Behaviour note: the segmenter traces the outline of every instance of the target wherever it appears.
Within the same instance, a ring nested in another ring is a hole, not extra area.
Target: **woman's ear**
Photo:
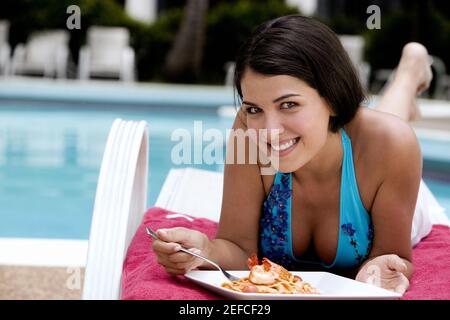
[[[330,104],[325,98],[321,97],[322,101],[325,105],[330,113],[330,117],[336,117],[337,115],[337,114],[333,108],[332,108]]]
[[[330,113],[330,117],[336,117],[337,115],[337,113],[331,108],[329,108]]]

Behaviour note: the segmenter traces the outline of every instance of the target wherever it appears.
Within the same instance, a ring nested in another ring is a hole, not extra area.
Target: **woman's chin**
[[[307,163],[309,159],[305,159],[305,154],[300,150],[293,149],[292,152],[283,156],[279,156],[278,154],[271,152],[265,153],[266,159],[264,163],[270,162],[270,166],[276,171],[283,173],[289,173],[294,172],[299,169]]]
[[[279,172],[284,173],[290,173],[294,172],[300,168],[300,167],[297,166],[287,165],[284,166],[280,164],[278,169],[275,169]]]
[[[290,173],[295,171],[301,168],[304,164],[303,162],[297,161],[293,162],[292,160],[290,161],[287,159],[281,159],[277,162],[273,160],[272,165],[276,171],[278,171],[282,173]]]

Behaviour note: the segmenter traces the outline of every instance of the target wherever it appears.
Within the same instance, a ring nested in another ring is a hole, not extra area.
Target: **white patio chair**
[[[128,246],[141,221],[147,205],[148,140],[147,133],[147,125],[144,121],[136,122],[117,119],[113,124],[108,137],[100,170],[95,200],[88,247],[88,251],[83,292],[83,299],[118,299],[120,295],[120,286],[122,267]]]
[[[224,64],[225,75],[225,81],[224,85],[227,86],[233,86],[234,82],[234,76],[236,64],[234,61],[229,61]]]
[[[18,44],[14,51],[12,62],[11,72],[13,75],[24,74],[41,74],[45,77],[67,78],[67,68],[69,56],[69,33],[64,30],[48,30],[32,33],[28,39],[26,44]]]
[[[436,82],[435,90],[434,88],[433,98],[438,99],[445,99],[450,100],[450,76],[447,72],[446,66],[443,60],[436,56],[432,55],[431,57],[433,61],[432,66],[435,72]]]
[[[10,57],[11,51],[10,46],[8,42],[9,24],[9,22],[5,20],[0,20],[0,75],[8,75],[10,71]]]
[[[80,50],[78,68],[78,79],[87,80],[92,76],[101,77],[117,77],[124,81],[135,81],[135,54],[133,48],[129,46],[130,38],[129,32],[126,28],[118,27],[109,27],[93,26],[88,29],[87,36],[87,45],[82,47]]]
[[[220,217],[223,188],[223,173],[213,171],[191,168],[185,168],[181,169],[171,169],[168,174],[161,189],[158,197],[155,206],[167,209],[168,210],[181,213],[186,213],[192,216],[206,218],[218,222]]]
[[[339,39],[354,65],[358,73],[363,86],[367,88],[369,81],[370,70],[370,66],[364,59],[364,53],[365,41],[363,37],[358,35],[339,35]]]

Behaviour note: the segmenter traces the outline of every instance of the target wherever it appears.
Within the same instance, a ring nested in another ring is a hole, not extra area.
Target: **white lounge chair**
[[[443,60],[436,56],[432,55],[431,57],[433,61],[432,63],[432,67],[435,71],[436,83],[435,89],[433,94],[433,98],[438,99],[445,99],[450,100],[450,76],[447,72],[446,66]]]
[[[123,264],[128,247],[146,211],[147,199],[148,149],[147,124],[143,121],[136,122],[117,119],[113,124],[107,141],[99,175],[89,241],[88,256],[85,272],[83,299],[120,299],[121,276]],[[188,213],[193,216],[206,218],[219,222],[221,206],[223,182],[223,173],[189,168],[183,169],[171,169],[162,187],[155,205],[173,211],[181,213]],[[443,211],[435,215],[432,220],[432,224],[443,224],[450,225],[450,221]],[[426,188],[425,194],[430,194],[425,185],[421,183],[421,188]]]
[[[192,168],[184,168],[182,169],[171,169],[165,180],[158,197],[155,206],[167,209],[171,211],[183,213],[188,213],[192,216],[206,218],[219,222],[222,199],[223,183],[223,174],[219,172],[205,170]],[[198,195],[204,195],[201,197]]]
[[[0,75],[8,75],[10,71],[10,58],[11,50],[8,41],[9,26],[9,22],[4,20],[0,20]]]
[[[120,283],[123,263],[128,246],[140,223],[146,208],[147,202],[148,145],[147,126],[144,121],[139,122],[125,121],[117,119],[113,124],[107,141],[99,175],[90,233],[83,294],[83,299],[118,299],[120,292]]]
[[[109,27],[93,26],[88,29],[87,36],[87,45],[80,49],[78,69],[78,75],[79,79],[86,80],[93,76],[98,77],[104,77],[108,78],[115,77],[125,81],[135,81],[135,55],[134,50],[129,46],[130,38],[129,32],[126,28],[118,27]]]
[[[356,69],[358,73],[363,86],[367,88],[369,81],[370,70],[370,66],[364,59],[364,53],[365,41],[363,37],[358,35],[339,35],[339,39],[344,48],[348,54]]]
[[[46,77],[67,78],[67,68],[69,56],[69,33],[64,30],[49,30],[32,33],[28,39],[26,44],[18,44],[14,51],[12,62],[11,72],[13,75],[24,74],[41,74]]]
[[[234,82],[234,76],[236,64],[234,61],[229,61],[224,64],[225,75],[225,86],[233,86]]]

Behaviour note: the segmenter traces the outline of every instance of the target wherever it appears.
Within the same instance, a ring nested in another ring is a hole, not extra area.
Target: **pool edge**
[[[88,240],[47,239],[25,238],[0,238],[0,246],[2,249],[0,256],[0,265],[34,266],[47,267],[85,267],[87,258]]]

